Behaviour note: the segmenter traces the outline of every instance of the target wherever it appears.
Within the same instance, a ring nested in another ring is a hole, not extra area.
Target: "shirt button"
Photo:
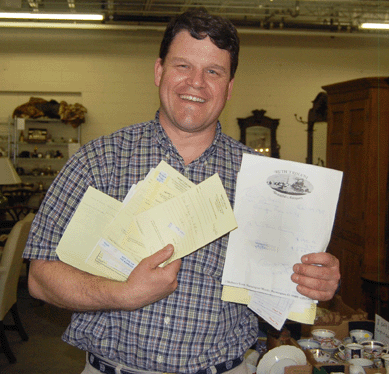
[[[163,356],[162,355],[158,355],[157,357],[157,361],[158,363],[162,363],[164,360]]]
[[[165,317],[164,320],[165,325],[168,325],[170,323],[171,319],[170,317]]]

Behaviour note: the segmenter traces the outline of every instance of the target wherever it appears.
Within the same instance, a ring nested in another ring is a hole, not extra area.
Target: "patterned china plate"
[[[257,374],[284,374],[284,368],[288,366],[299,365],[304,365],[307,363],[305,355],[302,350],[293,346],[284,345],[279,347],[274,348],[267,352],[259,362],[257,369]]]

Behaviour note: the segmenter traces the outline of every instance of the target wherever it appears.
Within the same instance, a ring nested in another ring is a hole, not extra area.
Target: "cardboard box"
[[[340,340],[344,339],[344,338],[349,336],[349,331],[356,329],[361,329],[370,331],[374,334],[375,321],[362,320],[360,321],[344,321],[338,325],[332,325],[327,326],[319,325],[303,325],[302,330],[302,338],[307,338],[312,337],[311,331],[315,329],[326,329],[331,330],[335,332],[335,337]]]
[[[314,371],[312,366],[304,365],[305,366],[297,365],[295,366],[286,367],[284,371],[285,374],[314,374]],[[364,369],[366,374],[377,374],[375,373],[385,374],[386,372],[385,368],[375,369],[366,368]],[[340,371],[346,374],[350,374],[349,367],[350,366],[345,366],[343,371]],[[323,366],[327,372],[329,374],[331,373],[332,368],[330,369],[329,370],[330,366],[324,366],[323,364]]]
[[[298,365],[294,366],[287,367],[284,369],[284,373],[287,374],[312,374],[313,371],[313,367],[309,365]]]
[[[298,365],[292,366],[285,368],[284,373],[287,374],[310,374],[314,373],[314,368],[321,370],[325,370],[329,374],[333,372],[341,372],[347,374],[349,374],[349,369],[350,365],[346,363],[341,365],[341,363],[337,364],[319,363],[315,360],[312,354],[309,350],[303,350],[304,353],[307,359],[307,365]],[[372,374],[381,373],[385,374],[386,372],[385,368],[372,368],[372,369],[366,367],[365,372],[367,374]],[[297,342],[293,339],[291,339],[290,344],[297,347],[301,349]]]
[[[374,322],[370,321],[367,321],[367,312],[360,310],[355,310],[346,305],[342,300],[340,296],[336,295],[331,301],[324,303],[319,303],[317,316],[314,325],[310,325],[302,324],[301,331],[301,337],[311,337],[311,331],[315,329],[326,329],[334,331],[336,334],[336,338],[341,340],[349,335],[349,331],[352,329],[366,329],[374,333]],[[359,322],[359,323],[353,326],[364,326],[362,327],[350,327],[350,323]],[[365,324],[361,322],[367,322]],[[373,328],[371,325],[373,322]],[[368,325],[368,328],[364,327]]]
[[[341,340],[348,336],[350,330],[357,329],[362,329],[370,331],[374,333],[375,322],[367,320],[367,313],[360,310],[356,311],[344,304],[340,296],[336,296],[329,302],[319,304],[324,312],[319,313],[314,325],[301,325],[301,338],[308,338],[312,336],[311,331],[315,329],[328,329],[334,331],[337,339]],[[340,372],[348,374],[350,365],[347,363],[332,364],[324,363],[318,363],[314,358],[310,351],[303,350],[307,360],[307,364],[287,367],[284,371],[285,374],[314,374],[325,371],[329,374],[333,372]],[[387,374],[384,368],[379,368],[365,369],[366,374],[374,374],[378,373]],[[296,340],[291,338],[289,344],[301,349]]]

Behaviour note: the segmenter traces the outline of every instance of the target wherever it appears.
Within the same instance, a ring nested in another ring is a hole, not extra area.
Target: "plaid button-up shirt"
[[[228,239],[226,235],[184,258],[178,276],[178,288],[171,295],[160,301],[135,311],[103,311],[75,313],[69,326],[63,336],[63,340],[79,348],[128,366],[144,370],[180,373],[195,373],[200,370],[242,356],[254,343],[258,335],[258,324],[256,316],[244,305],[221,301],[222,286],[221,281]],[[243,152],[255,152],[249,148],[223,134],[219,122],[213,144],[196,160],[186,166],[160,124],[157,113],[155,120],[123,128],[108,136],[103,136],[85,145],[71,158],[52,184],[35,218],[24,255],[28,259],[58,260],[55,250],[65,229],[87,188],[91,186],[117,199],[122,201],[132,185],[145,178],[150,169],[157,166],[162,159],[196,184],[218,172],[233,207],[237,175]]]

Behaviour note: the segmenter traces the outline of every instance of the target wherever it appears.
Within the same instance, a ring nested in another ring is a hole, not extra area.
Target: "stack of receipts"
[[[240,171],[238,175],[234,211],[239,228],[230,233],[224,270],[222,278],[223,290],[222,300],[245,304],[275,328],[281,329],[287,318],[303,323],[313,323],[316,315],[316,303],[296,292],[296,284],[291,281],[292,269],[294,264],[301,262],[301,257],[305,254],[325,251],[330,240],[342,179],[342,172],[312,165],[253,155],[244,154]]]
[[[215,174],[198,185],[194,184],[166,163],[162,161],[157,167],[149,172],[145,179],[132,187],[122,203],[117,200],[91,187],[88,188],[67,227],[58,245],[56,251],[61,261],[87,272],[117,280],[124,281],[139,262],[169,244],[174,244],[175,252],[168,262],[187,255],[224,235],[237,227],[233,211],[219,176]]]

